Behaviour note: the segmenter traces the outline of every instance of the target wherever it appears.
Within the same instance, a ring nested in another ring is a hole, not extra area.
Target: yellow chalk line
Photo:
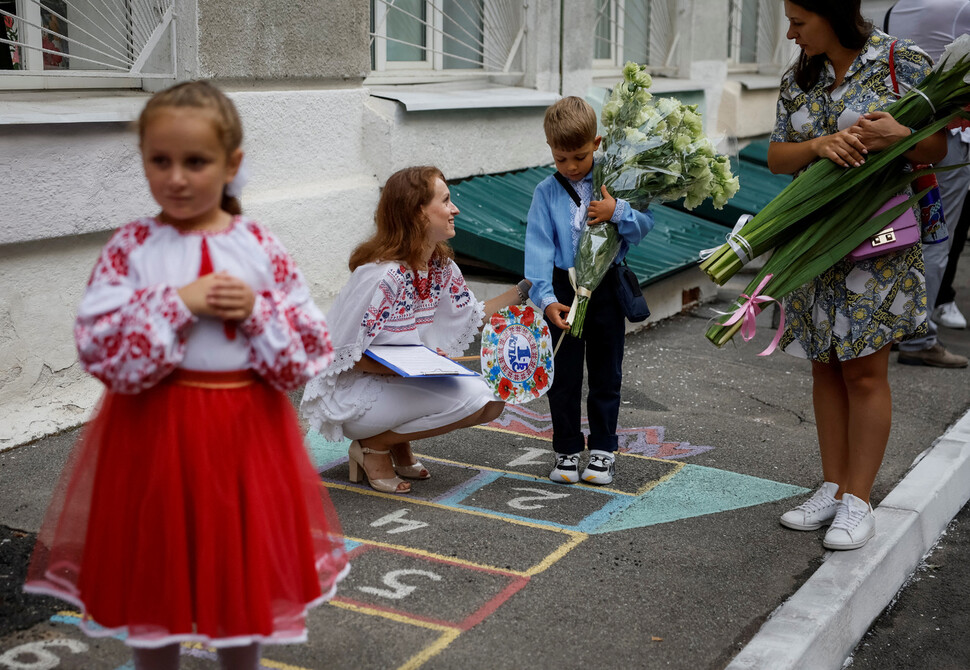
[[[543,525],[540,523],[502,516],[481,511],[454,507],[440,503],[414,498],[404,497],[399,494],[387,494],[368,488],[362,488],[326,481],[322,483],[327,487],[339,489],[361,494],[383,498],[405,504],[423,505],[449,511],[498,520],[516,525],[524,526],[552,532],[557,532],[569,535],[582,534],[578,531],[552,526]]]
[[[398,670],[414,670],[422,665],[442,651],[454,641],[462,633],[460,629],[443,625],[411,618],[397,613],[384,611],[353,604],[337,601],[330,601],[329,605],[368,615],[382,617],[397,622],[416,626],[442,633],[436,640],[406,661]]]
[[[522,577],[527,577],[534,573],[524,571],[501,568],[454,557],[446,556],[425,550],[383,542],[348,537],[346,539],[359,543],[420,556],[431,559],[472,568],[482,569],[491,572],[497,572]],[[561,546],[568,546],[568,542]]]
[[[542,572],[564,556],[575,547],[588,538],[587,534],[573,531],[569,540],[561,545],[536,565],[523,571],[499,567],[435,553],[426,550],[383,542],[351,537],[345,537],[350,541],[416,555],[430,559],[483,570],[522,577],[530,577]]]

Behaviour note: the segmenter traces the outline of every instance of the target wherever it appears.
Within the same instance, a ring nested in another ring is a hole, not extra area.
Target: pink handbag
[[[876,234],[869,238],[849,253],[850,259],[857,261],[895,251],[913,246],[919,241],[921,233],[920,224],[916,218],[912,208],[907,208],[900,216]],[[875,214],[873,218],[908,199],[908,196],[900,194],[895,196],[886,202]]]

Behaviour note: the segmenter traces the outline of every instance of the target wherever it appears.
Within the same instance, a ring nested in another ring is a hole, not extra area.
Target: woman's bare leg
[[[868,501],[873,484],[883,459],[891,428],[892,414],[891,390],[888,379],[888,362],[891,347],[887,346],[874,354],[843,362],[843,372],[848,398],[848,429],[849,443],[847,476],[844,482],[840,482],[844,491],[853,495],[864,501]]]
[[[391,454],[395,464],[398,466],[410,466],[418,461],[414,456],[411,447],[410,442],[406,441],[402,441],[390,446]]]
[[[849,403],[846,386],[843,377],[842,366],[832,350],[829,363],[812,361],[813,386],[813,402],[824,481],[839,484],[839,490],[835,497],[840,498],[845,486],[849,462]]]

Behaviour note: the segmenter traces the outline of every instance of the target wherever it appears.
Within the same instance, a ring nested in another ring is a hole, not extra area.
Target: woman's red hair
[[[402,261],[413,269],[423,265],[424,259],[427,220],[422,210],[434,197],[436,179],[445,180],[442,172],[434,166],[418,166],[403,169],[391,175],[383,188],[375,214],[376,233],[356,248],[351,255],[349,265],[351,271],[366,263],[380,261]],[[429,261],[441,263],[454,257],[453,251],[447,243],[439,241]]]

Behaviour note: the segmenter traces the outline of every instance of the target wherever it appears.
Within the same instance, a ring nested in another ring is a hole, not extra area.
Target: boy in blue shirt
[[[525,246],[525,277],[532,282],[530,298],[544,313],[548,324],[564,331],[569,328],[565,321],[574,293],[566,272],[573,264],[581,233],[585,225],[615,224],[623,240],[616,263],[653,228],[653,214],[634,210],[626,201],[613,198],[603,186],[600,200],[591,201],[593,154],[600,144],[595,112],[585,100],[571,95],[547,108],[543,127],[559,174],[566,179],[561,184],[553,174],[536,186],[528,216]],[[617,296],[617,274],[615,266],[610,269],[588,303],[582,339],[563,334],[564,339],[555,358],[554,381],[548,393],[552,416],[555,465],[549,476],[554,482],[575,483],[580,479],[579,459],[587,444],[581,429],[581,409],[584,357],[588,373],[589,392],[587,398],[589,460],[581,476],[584,482],[602,485],[612,483],[614,475],[625,324],[622,309]]]

